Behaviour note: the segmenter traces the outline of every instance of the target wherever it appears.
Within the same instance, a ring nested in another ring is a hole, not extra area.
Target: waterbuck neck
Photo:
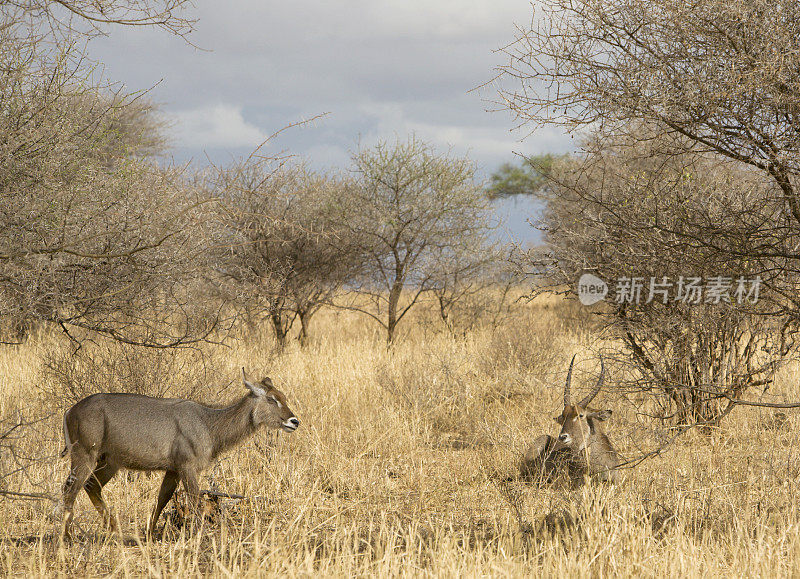
[[[216,456],[235,445],[244,438],[254,433],[256,429],[252,417],[252,412],[256,405],[256,400],[253,396],[248,394],[232,405],[221,409],[209,409],[209,429],[213,439],[213,455]]]

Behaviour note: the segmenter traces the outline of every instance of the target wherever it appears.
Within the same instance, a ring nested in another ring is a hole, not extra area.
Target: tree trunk
[[[753,376],[744,375],[738,379],[719,375],[730,355],[729,349],[734,347],[736,336],[726,336],[725,339],[730,346],[717,352],[708,352],[711,357],[702,361],[694,354],[698,349],[707,351],[703,344],[691,341],[674,344],[671,349],[662,348],[659,353],[664,357],[663,364],[658,365],[665,368],[663,375],[656,371],[656,367],[640,344],[642,340],[637,339],[631,332],[626,332],[626,342],[631,349],[635,363],[640,366],[643,374],[652,374],[658,377],[659,387],[671,404],[665,409],[662,417],[670,421],[679,428],[700,424],[701,430],[707,432],[721,421],[729,412],[730,402],[726,396],[740,398],[747,386],[729,388],[724,385],[730,382],[746,384],[752,382]],[[747,366],[747,359],[742,359],[736,366]]]
[[[298,340],[300,344],[303,348],[307,346],[308,342],[309,332],[309,327],[311,316],[312,315],[310,311],[302,310],[297,312],[298,317],[300,321],[300,331],[298,336]]]
[[[444,293],[437,293],[436,296],[438,301],[440,317],[447,330],[454,336],[456,335],[455,326],[451,324],[450,313],[450,307],[452,306],[452,302],[448,300]]]
[[[291,322],[288,322],[280,312],[271,312],[270,317],[275,334],[278,352],[282,352],[286,345],[287,335],[291,326]]]
[[[399,302],[403,287],[403,282],[395,281],[389,293],[387,308],[387,344],[391,345],[395,336],[395,331],[398,321],[397,311]]]

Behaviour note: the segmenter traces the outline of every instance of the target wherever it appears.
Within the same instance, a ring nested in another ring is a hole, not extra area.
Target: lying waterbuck
[[[602,388],[605,371],[603,360],[601,356],[601,372],[597,384],[589,394],[575,405],[570,403],[570,384],[575,357],[573,357],[567,376],[564,391],[564,408],[561,415],[553,419],[563,426],[557,439],[547,435],[539,436],[527,450],[521,462],[520,469],[523,478],[540,481],[552,481],[558,474],[566,474],[575,485],[583,481],[585,475],[595,475],[601,480],[615,482],[617,478],[617,468],[620,463],[619,457],[609,439],[603,431],[602,424],[611,414],[611,410],[589,410],[588,405]]]
[[[160,399],[137,394],[107,393],[94,394],[79,401],[65,413],[63,422],[65,442],[64,457],[69,451],[71,458],[71,470],[63,489],[65,517],[63,535],[69,537],[74,502],[81,488],[85,489],[91,501],[106,524],[116,531],[116,525],[101,496],[102,488],[120,468],[148,471],[159,470],[166,471],[148,527],[148,535],[152,535],[161,512],[181,480],[195,510],[200,501],[198,477],[219,454],[235,446],[262,426],[293,432],[300,423],[288,406],[284,395],[274,387],[269,378],[264,378],[257,384],[250,382],[242,368],[243,381],[249,392],[240,400],[225,408],[211,408],[192,401],[180,399]]]

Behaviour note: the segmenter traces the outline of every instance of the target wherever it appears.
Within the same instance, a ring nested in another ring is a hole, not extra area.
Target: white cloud
[[[575,148],[575,143],[555,127],[542,127],[532,133],[525,129],[511,129],[498,127],[496,123],[479,123],[487,117],[459,119],[455,122],[431,121],[432,115],[424,115],[401,102],[368,102],[359,106],[360,113],[372,120],[373,129],[362,138],[362,144],[370,146],[374,141],[400,139],[411,133],[436,146],[441,150],[450,149],[457,155],[465,155],[479,163],[479,169],[483,172],[492,172],[501,162],[514,160],[516,154],[528,155],[569,152]]]
[[[175,141],[179,146],[196,149],[215,148],[232,148],[247,147],[254,148],[263,142],[268,136],[261,129],[245,120],[241,107],[225,104],[217,104],[172,113],[176,121],[175,128]]]
[[[405,124],[409,131],[414,133],[425,140],[438,146],[442,149],[451,148],[456,155],[465,155],[479,162],[479,169],[490,174],[502,161],[513,161],[516,155],[527,156],[546,153],[558,153],[571,151],[574,147],[564,137],[561,131],[548,128],[540,129],[530,135],[520,131],[501,131],[494,127],[462,125],[446,125],[412,121]]]

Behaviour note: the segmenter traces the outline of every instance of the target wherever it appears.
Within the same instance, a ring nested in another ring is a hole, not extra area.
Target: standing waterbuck
[[[611,416],[611,410],[594,410],[587,407],[602,387],[605,371],[603,360],[601,356],[601,372],[597,384],[589,394],[574,406],[570,401],[570,384],[575,357],[573,356],[567,376],[564,391],[564,407],[561,415],[553,419],[562,426],[557,438],[546,435],[539,436],[527,450],[521,462],[520,471],[523,478],[539,481],[552,481],[558,474],[567,474],[573,484],[580,484],[586,475],[597,476],[600,480],[613,482],[617,480],[617,468],[620,463],[619,457],[609,439],[603,431],[602,422]]]
[[[185,399],[160,399],[137,394],[111,393],[94,394],[79,401],[65,413],[63,422],[65,442],[64,457],[69,452],[71,459],[71,470],[63,488],[65,518],[63,536],[69,537],[75,500],[81,488],[85,489],[91,501],[107,526],[116,531],[116,524],[101,496],[102,488],[120,468],[148,471],[158,470],[165,471],[157,501],[148,525],[148,536],[152,535],[161,512],[174,493],[179,481],[183,483],[193,509],[197,510],[200,500],[198,477],[219,454],[240,443],[262,426],[293,432],[300,423],[288,406],[285,396],[265,377],[257,384],[249,382],[243,367],[242,374],[244,385],[250,391],[242,398],[226,408],[213,408]]]

